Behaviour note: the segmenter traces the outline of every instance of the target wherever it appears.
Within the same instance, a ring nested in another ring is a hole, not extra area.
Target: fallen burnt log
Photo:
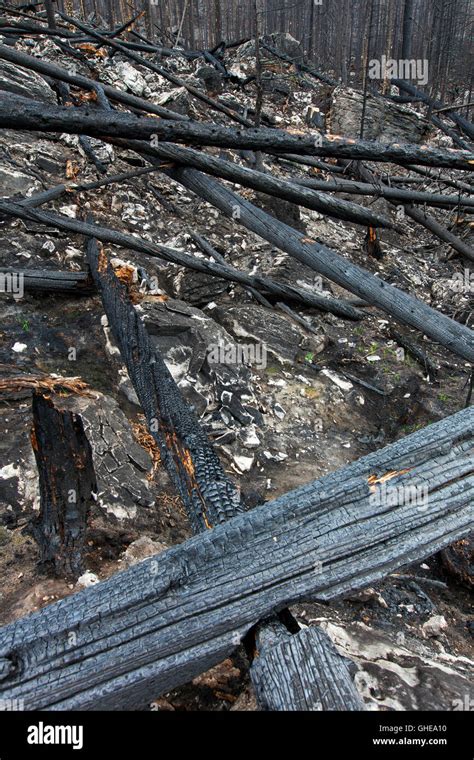
[[[333,710],[346,711],[351,710],[360,711],[366,709],[351,679],[347,660],[338,653],[328,635],[318,627],[307,627],[292,636],[280,621],[276,620],[260,628],[257,638],[257,652],[250,671],[251,680],[258,700],[263,709],[274,711],[321,711]]]
[[[379,307],[400,322],[412,326],[455,353],[470,361],[474,361],[474,332],[430,307],[426,304],[340,256],[337,252],[324,245],[302,237],[298,231],[274,218],[228,188],[193,169],[186,168],[164,169],[164,172],[233,219],[237,219],[248,229],[299,260],[369,303]]]
[[[157,171],[158,167],[143,167],[130,171],[108,176],[104,179],[81,183],[75,182],[57,185],[47,190],[33,194],[32,196],[18,200],[19,205],[32,208],[36,207],[57,199],[67,193],[75,193],[93,190],[102,188],[111,184],[124,182],[128,180],[136,178],[145,174],[149,174]]]
[[[99,110],[84,106],[80,108],[66,108],[31,100],[6,92],[0,102],[0,127],[11,129],[84,134],[100,138],[120,138],[164,141],[262,151],[280,155],[285,152],[319,156],[330,156],[344,159],[386,161],[402,164],[417,164],[445,167],[473,171],[474,153],[453,150],[352,140],[337,136],[324,137],[320,135],[306,133],[295,135],[277,129],[263,128],[236,129],[192,121],[177,121],[140,118],[132,114],[113,112],[106,116]]]
[[[461,181],[434,171],[418,166],[408,166],[407,168],[421,176],[420,179],[425,177],[424,181],[432,180],[434,182],[440,183],[458,190],[472,194],[473,190],[472,181],[470,177],[465,177],[465,181]],[[385,178],[388,180],[393,181],[393,178]]]
[[[310,178],[306,179],[291,180],[296,184],[322,191],[380,197],[412,204],[422,204],[442,208],[460,207],[465,212],[470,213],[469,209],[474,209],[474,199],[461,195],[444,195],[440,193],[434,193],[408,190],[401,188],[389,186],[381,182],[375,183],[359,182],[352,180],[336,179],[329,181]]]
[[[44,60],[35,58],[8,46],[0,44],[0,58],[19,66],[88,91],[95,92],[97,88],[97,82],[82,75],[73,73],[57,65]],[[113,101],[120,103],[132,109],[151,113],[166,119],[178,121],[188,121],[188,117],[149,102],[141,98],[126,92],[116,89],[110,85],[100,83],[105,95]]]
[[[474,494],[474,409],[470,408],[413,434],[338,471],[235,518],[81,592],[0,630],[0,698],[24,698],[25,709],[122,709],[142,707],[157,696],[185,682],[229,656],[249,629],[259,620],[288,605],[305,599],[330,600],[370,585],[404,564],[417,562],[468,534],[471,525]]]
[[[440,101],[431,98],[408,82],[402,79],[392,78],[391,83],[397,86],[401,90],[406,92],[414,98],[422,101],[435,109],[442,109],[453,122],[474,141],[474,124],[458,113],[453,109],[448,108]]]
[[[83,222],[61,215],[44,212],[15,203],[0,200],[0,213],[45,224],[49,226],[97,238],[103,242],[107,242],[155,257],[159,257],[163,260],[201,272],[277,295],[325,311],[351,319],[359,319],[364,315],[346,301],[320,295],[315,292],[281,284],[269,278],[256,275],[248,275],[227,264],[223,264],[215,261],[208,261],[160,244],[153,244],[134,236],[125,234],[118,231]]]
[[[455,250],[459,253],[474,262],[474,249],[442,225],[435,219],[422,210],[410,205],[404,205],[405,213],[411,218],[419,224],[424,227],[442,241],[447,243]]]
[[[127,289],[115,275],[107,255],[92,238],[87,245],[87,258],[92,274],[100,293],[109,324],[127,368],[131,380],[143,409],[149,429],[159,446],[163,461],[181,497],[194,532],[206,529],[241,511],[239,494],[235,485],[225,476],[219,460],[200,425],[194,412],[186,404],[161,356],[153,349],[144,325],[129,299]]]
[[[394,228],[396,225],[386,218],[359,205],[345,201],[337,200],[326,194],[304,189],[293,183],[260,171],[255,170],[194,150],[167,143],[159,143],[153,146],[137,141],[113,141],[124,147],[129,147],[148,155],[154,155],[185,166],[191,166],[206,173],[289,201],[332,217],[364,225],[387,228]]]
[[[92,451],[82,423],[81,417],[61,408],[59,402],[55,402],[39,393],[33,395],[33,418],[32,445],[39,473],[40,501],[40,513],[33,526],[33,533],[40,549],[40,563],[47,567],[52,567],[56,575],[77,579],[84,569],[83,557],[88,519],[94,498],[98,491],[92,458]]]
[[[55,293],[61,293],[79,295],[88,295],[94,291],[92,280],[88,272],[43,270],[25,270],[0,268],[0,293],[12,293],[12,287],[7,287],[9,280],[14,281],[26,292]]]

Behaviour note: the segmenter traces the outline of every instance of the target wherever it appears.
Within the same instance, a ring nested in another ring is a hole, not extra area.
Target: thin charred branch
[[[327,634],[319,627],[307,627],[292,636],[281,622],[276,620],[264,627],[259,627],[256,641],[257,651],[250,672],[252,684],[262,709],[274,711],[361,711],[366,708],[355,687],[350,674],[350,662],[339,654]]]
[[[343,193],[377,197],[381,197],[411,204],[424,204],[430,206],[442,208],[462,208],[464,212],[474,209],[474,199],[461,194],[457,195],[445,195],[441,193],[434,193],[408,190],[401,188],[394,188],[381,183],[375,184],[350,180],[338,179],[328,181],[310,178],[292,180],[295,184],[327,192]]]
[[[97,238],[103,242],[109,243],[132,250],[201,272],[277,295],[282,298],[293,300],[306,305],[344,317],[356,320],[362,318],[363,314],[345,301],[321,295],[305,289],[299,289],[279,283],[269,278],[256,275],[249,275],[238,270],[228,264],[224,264],[214,261],[207,261],[192,255],[158,244],[153,244],[134,236],[60,215],[25,207],[19,204],[0,200],[0,213],[45,224],[49,226]]]
[[[2,698],[22,698],[27,710],[136,709],[197,675],[229,656],[254,623],[291,604],[310,598],[321,601],[339,598],[370,585],[404,565],[420,561],[468,534],[471,527],[474,492],[474,409],[470,408],[438,422],[319,480],[313,482],[121,572],[106,581],[49,606],[0,630],[0,659],[4,664],[0,686]],[[423,495],[422,509],[412,505],[411,488]]]
[[[414,98],[422,101],[431,107],[438,110],[440,109],[445,110],[447,115],[465,134],[469,136],[471,140],[474,140],[474,124],[454,110],[449,109],[440,101],[431,98],[408,82],[404,80],[392,78],[391,82],[399,88],[399,90],[406,92]]]
[[[103,179],[85,183],[79,183],[73,182],[66,184],[61,184],[18,201],[19,205],[30,208],[34,208],[50,202],[59,198],[66,193],[74,193],[85,192],[97,189],[113,184],[119,184],[143,175],[149,174],[158,171],[157,167],[148,167],[139,167],[138,169],[109,176]]]
[[[84,571],[84,551],[88,519],[97,489],[91,449],[80,416],[60,408],[60,404],[39,393],[33,395],[33,421],[32,444],[39,474],[40,496],[40,513],[33,527],[33,532],[40,549],[40,564],[53,568],[55,575],[76,578]]]
[[[442,241],[447,243],[455,250],[470,260],[474,260],[474,250],[465,242],[444,227],[431,216],[413,206],[406,204],[402,204],[407,215],[419,224],[427,229]],[[378,179],[372,171],[359,162],[355,165],[350,165],[349,170],[356,175],[360,176],[364,181],[375,183]],[[388,199],[392,205],[398,205],[396,201]]]
[[[224,265],[227,263],[224,258],[207,240],[197,233],[191,233],[190,235],[192,240],[200,249],[204,253],[216,261]],[[248,287],[244,287],[245,291],[251,295],[258,303],[268,308],[273,308],[272,304],[254,288]]]
[[[185,168],[163,170],[171,177],[219,209],[230,218],[235,218],[235,211],[239,208],[239,220],[245,227],[343,287],[365,301],[380,308],[400,322],[415,328],[468,361],[474,361],[474,332],[430,307],[418,299],[402,291],[364,269],[343,258],[335,251],[324,245],[302,237],[298,231],[274,218],[228,188],[193,169]]]
[[[105,250],[100,250],[95,240],[90,239],[87,246],[87,259],[95,282],[100,293],[109,324],[144,412],[150,432],[158,443],[163,461],[181,497],[194,532],[205,530],[242,510],[238,490],[225,474],[219,460],[200,425],[195,414],[187,405],[159,353],[153,349],[144,325],[129,299],[127,288],[115,275]]]
[[[308,134],[293,135],[277,129],[263,128],[235,129],[189,121],[181,122],[138,117],[132,114],[113,112],[104,117],[103,113],[88,106],[72,109],[52,105],[5,93],[0,104],[0,127],[12,129],[83,134],[100,138],[108,137],[145,140],[158,139],[167,142],[183,142],[194,145],[208,145],[239,149],[258,150],[280,155],[287,152],[319,156],[330,156],[342,159],[359,160],[389,161],[400,164],[413,163],[473,171],[474,153],[465,152],[448,149],[426,148],[410,145],[385,144],[366,141],[357,141],[337,136],[325,137]]]
[[[298,62],[289,56],[281,53],[271,46],[262,41],[260,46],[279,59],[290,64],[294,65],[296,70],[306,73],[315,78],[323,82],[332,86],[337,86],[339,82],[315,70],[303,63]]]
[[[396,330],[390,327],[390,336],[400,346],[413,358],[422,366],[430,382],[435,381],[437,374],[437,368],[435,364],[419,346],[407,337]]]
[[[461,239],[455,235],[442,225],[433,217],[426,213],[422,210],[410,205],[404,205],[405,213],[416,222],[428,230],[439,239],[447,243],[456,251],[469,260],[474,261],[474,249]]]

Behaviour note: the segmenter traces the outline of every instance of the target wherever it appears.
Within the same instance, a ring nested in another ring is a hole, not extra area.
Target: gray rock
[[[223,77],[213,66],[204,66],[197,69],[196,75],[204,84],[206,88],[209,92],[220,93],[223,88]]]
[[[300,42],[295,39],[291,34],[283,32],[276,32],[276,33],[265,35],[261,38],[264,43],[277,49],[281,53],[293,58],[302,60],[303,53]],[[237,48],[236,55],[236,60],[241,60],[255,56],[255,40],[252,39]]]
[[[41,76],[32,71],[21,69],[13,64],[5,61],[0,61],[0,90],[6,91],[32,99],[57,104],[57,99],[53,90]]]
[[[368,95],[364,123],[364,135],[366,139],[388,142],[396,141],[400,142],[419,143],[423,136],[426,127],[423,119],[412,110],[402,105]],[[363,94],[350,88],[339,86],[333,92],[328,123],[331,133],[356,138],[360,137],[360,128],[363,104]]]
[[[293,323],[283,315],[259,305],[240,305],[218,309],[218,317],[223,325],[238,339],[241,344],[253,343],[260,344],[264,349],[263,354],[268,351],[282,363],[294,364],[300,348],[305,341],[305,337],[298,325]]]

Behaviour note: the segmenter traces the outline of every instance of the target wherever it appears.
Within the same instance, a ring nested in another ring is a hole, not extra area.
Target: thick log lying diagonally
[[[115,230],[93,225],[62,215],[39,211],[19,203],[0,201],[0,213],[38,222],[54,227],[89,236],[93,236],[100,240],[143,253],[153,257],[158,257],[166,261],[250,287],[296,301],[300,303],[350,319],[356,320],[362,318],[363,314],[346,301],[321,295],[306,289],[289,286],[264,276],[246,274],[232,266],[213,261],[208,261],[160,244],[153,244],[134,236],[125,234]]]
[[[90,240],[87,247],[87,258],[94,279],[100,292],[106,315],[145,415],[151,433],[159,445],[162,457],[187,510],[188,516],[195,532],[208,528],[241,511],[239,494],[235,485],[225,476],[217,456],[212,448],[193,411],[187,406],[161,356],[153,349],[148,335],[138,315],[129,300],[126,288],[115,275],[105,250],[100,250],[95,240]]]
[[[388,219],[361,206],[350,202],[337,200],[326,194],[308,190],[293,183],[271,175],[244,167],[232,162],[217,158],[198,151],[163,142],[154,147],[142,142],[116,140],[122,147],[131,147],[145,154],[154,155],[182,165],[191,166],[206,173],[289,201],[325,214],[329,216],[364,225],[385,228],[393,228],[397,226]]]
[[[129,113],[113,112],[104,117],[100,110],[86,106],[74,109],[61,107],[36,101],[17,95],[6,93],[0,102],[0,128],[82,134],[100,138],[110,137],[149,140],[155,136],[164,141],[262,151],[280,155],[288,152],[305,155],[335,157],[343,159],[385,161],[401,164],[418,164],[472,171],[474,166],[474,153],[449,149],[445,150],[392,143],[388,144],[333,136],[324,137],[316,133],[304,133],[296,135],[275,129],[261,128],[238,129],[192,121],[157,120],[149,117],[141,118]]]
[[[221,525],[109,579],[0,630],[0,697],[25,699],[25,709],[67,709],[134,708],[186,681],[228,656],[246,632],[257,620],[294,602],[310,598],[327,601],[361,588],[391,572],[398,566],[419,561],[467,534],[472,524],[474,492],[474,409],[470,408],[415,433],[336,472]],[[424,494],[421,502],[412,499],[411,493]],[[384,486],[392,497],[384,497]]]
[[[163,170],[170,176],[192,191],[198,196],[211,203],[235,220],[235,210],[239,208],[239,221],[247,228],[340,285],[369,303],[378,306],[399,321],[415,328],[469,361],[474,361],[474,334],[471,330],[438,312],[414,297],[409,295],[347,260],[326,246],[315,242],[308,243],[296,230],[272,217],[223,185],[193,169],[178,168]]]

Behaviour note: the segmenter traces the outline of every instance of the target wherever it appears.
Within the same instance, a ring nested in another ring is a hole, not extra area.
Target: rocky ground
[[[403,333],[423,348],[438,368],[435,380],[390,337],[391,320],[376,308],[366,308],[363,321],[353,322],[291,303],[292,314],[260,305],[239,286],[118,248],[110,248],[119,266],[130,266],[137,282],[136,306],[186,398],[195,408],[226,469],[239,484],[250,507],[262,503],[463,408],[468,393],[469,367],[448,351],[402,328]],[[3,434],[0,440],[0,624],[9,622],[188,537],[185,513],[162,466],[107,326],[99,296],[26,296],[17,300],[5,293],[0,300],[0,412]],[[403,568],[376,587],[338,603],[297,605],[292,611],[302,626],[321,623],[338,647],[354,661],[356,684],[370,710],[411,709],[458,709],[468,703],[472,622],[467,589],[436,555],[419,566]],[[90,527],[86,574],[76,584],[46,576],[40,569],[30,526],[40,504],[36,468],[30,440],[31,406],[29,389],[2,390],[1,380],[20,374],[34,375],[39,385],[52,376],[82,378],[88,391],[67,394],[71,408],[82,414],[92,447],[100,494]],[[345,298],[352,296],[216,211],[158,172],[91,192],[70,192],[48,208],[80,219],[90,210],[98,223],[182,250],[200,253],[191,235],[202,234],[231,264],[247,272],[271,275],[274,279]],[[466,266],[450,249],[407,219],[398,218],[404,234],[381,232],[382,259],[369,258],[365,246],[366,229],[242,189],[242,194],[320,242],[465,324],[472,324],[473,288],[456,289],[452,284]],[[267,122],[285,129],[325,123],[329,129],[352,136],[360,102],[356,90],[328,87],[267,55],[264,61],[264,115]],[[84,182],[98,177],[74,136],[6,131],[0,132],[0,196],[24,196],[72,179]],[[84,239],[28,222],[0,221],[1,267],[84,271]],[[186,686],[155,701],[151,710],[257,709],[248,680],[248,665],[243,651]],[[110,59],[90,55],[88,61],[104,81],[197,119],[226,120],[159,76],[116,55]],[[224,80],[212,67],[177,56],[165,62],[170,69],[226,104],[236,103],[251,116],[255,98],[254,85],[239,85],[254,69],[253,47],[248,43],[228,54],[226,63],[235,80]],[[368,108],[369,137],[451,146],[451,140],[427,125],[422,113],[405,106],[386,107],[381,116],[376,100]],[[0,62],[0,87],[56,103],[56,94],[43,78]],[[89,67],[68,57],[49,40],[22,39],[16,47],[89,76]],[[144,164],[137,154],[92,140],[110,175]],[[228,346],[254,346],[252,363],[208,362],[209,349],[223,342]],[[318,169],[265,159],[263,165],[279,177],[325,176]],[[384,200],[346,196],[395,220],[397,211]],[[224,156],[242,164],[251,157],[227,151]],[[442,183],[428,178],[418,189],[444,188]],[[469,236],[468,222],[459,219],[457,234]],[[433,212],[446,225],[449,211]],[[156,283],[153,289],[138,286],[143,279]],[[391,166],[390,174],[403,174],[401,167]]]

